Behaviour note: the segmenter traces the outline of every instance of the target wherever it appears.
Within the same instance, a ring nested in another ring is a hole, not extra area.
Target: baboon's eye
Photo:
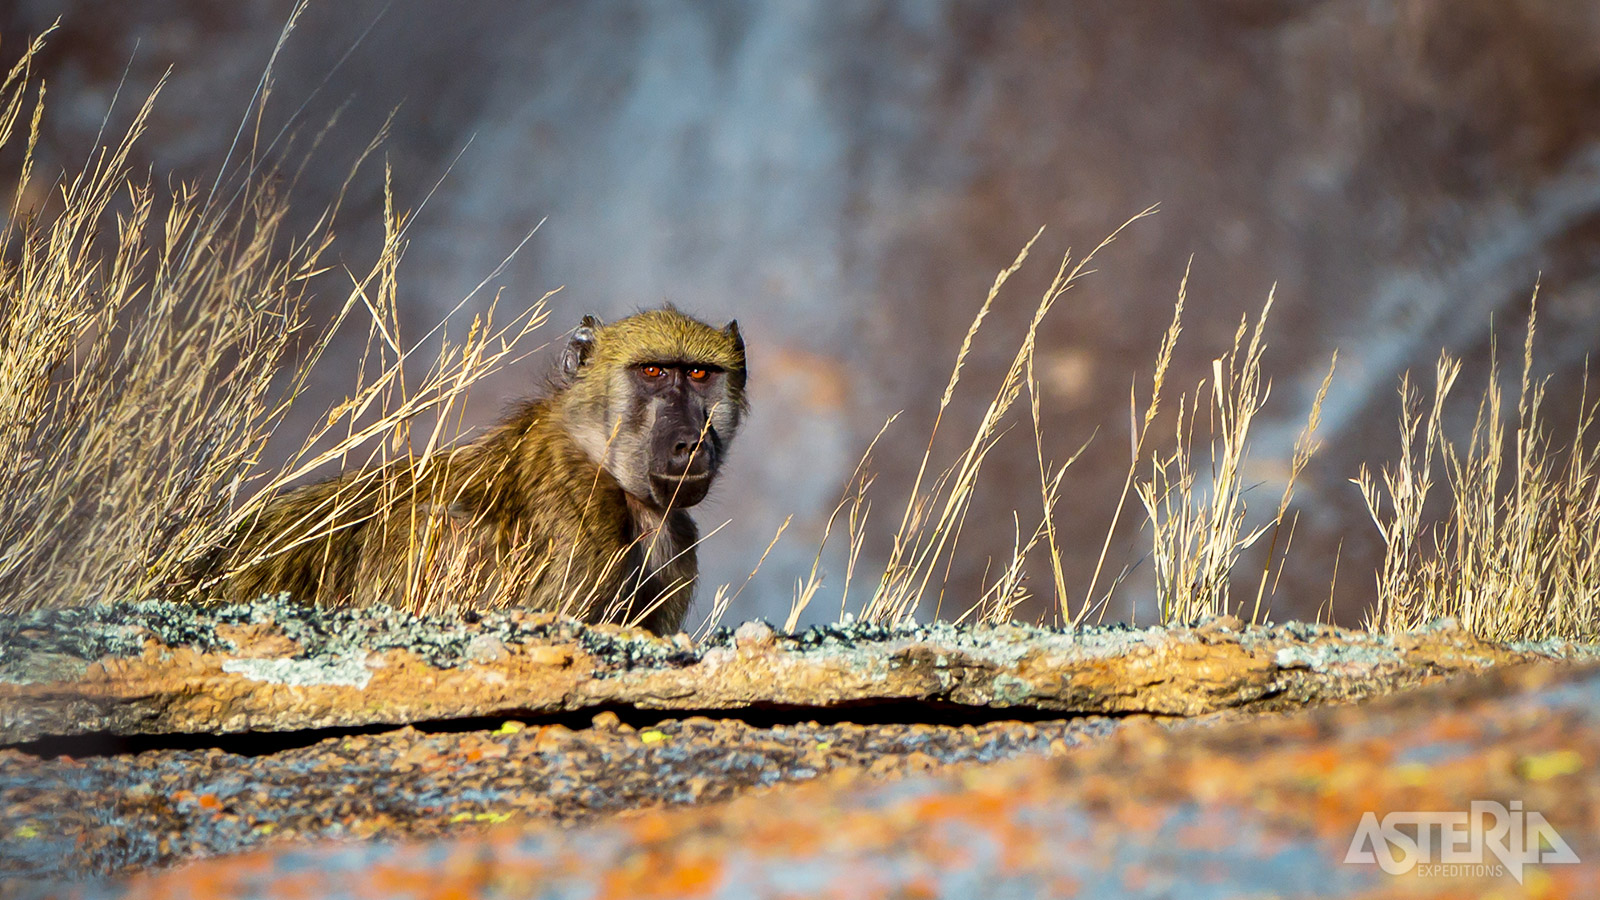
[[[664,373],[664,368],[657,365],[644,365],[641,370],[645,377],[652,379],[660,378]]]
[[[710,374],[709,370],[702,368],[690,368],[687,373],[688,377],[692,380],[698,382],[703,382],[707,380]]]

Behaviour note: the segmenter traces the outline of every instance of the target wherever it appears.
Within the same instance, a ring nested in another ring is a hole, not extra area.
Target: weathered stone
[[[330,612],[279,600],[211,609],[145,603],[73,612],[69,620],[49,611],[0,621],[0,742],[22,742],[48,735],[264,731],[572,711],[607,706],[689,711],[771,707],[819,707],[925,701],[998,709],[1021,708],[1076,714],[1196,715],[1232,708],[1270,710],[1371,696],[1453,673],[1541,660],[1595,658],[1595,648],[1558,642],[1513,646],[1484,643],[1448,625],[1394,638],[1334,629],[1310,641],[1294,628],[1205,623],[1197,628],[1094,628],[1071,631],[1012,625],[998,627],[829,625],[789,636],[751,627],[689,646],[628,629],[586,626],[546,615],[510,612],[419,618],[387,609]]]
[[[509,824],[434,841],[286,846],[76,887],[80,897],[129,899],[182,896],[347,896],[381,887],[389,895],[689,898],[833,896],[859,898],[1309,896],[1333,898],[1590,897],[1600,895],[1600,765],[1600,671],[1545,666],[1504,670],[1366,704],[1259,718],[1228,726],[1174,730],[1131,722],[1105,739],[1056,758],[1034,757],[875,784],[870,769],[848,769],[813,782],[698,808],[648,811],[575,829]],[[1458,840],[1450,848],[1458,865],[1443,867],[1439,828],[1414,860],[1375,831],[1362,839],[1363,822],[1412,811],[1471,814],[1474,801],[1500,804],[1478,821],[1477,843]],[[49,895],[35,882],[18,890],[24,896]],[[1551,856],[1564,846],[1576,858]],[[179,801],[203,807],[205,797]]]
[[[1024,754],[1057,753],[1107,735],[1137,718],[1079,717],[1034,724],[1008,721],[934,725],[791,722],[765,727],[734,719],[637,719],[631,728],[609,710],[593,717],[593,726],[571,730],[559,724],[524,724],[514,720],[480,731],[429,733],[408,727],[375,734],[344,734],[258,756],[226,752],[247,743],[244,738],[216,739],[205,750],[167,748],[100,756],[50,758],[13,749],[0,750],[0,897],[6,896],[5,879],[80,879],[128,872],[283,843],[355,835],[377,839],[435,837],[491,823],[576,825],[642,809],[712,802],[853,767],[882,778],[960,762],[992,762]]]

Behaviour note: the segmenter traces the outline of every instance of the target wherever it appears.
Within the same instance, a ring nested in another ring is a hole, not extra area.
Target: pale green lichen
[[[4,652],[0,650],[0,682],[18,685],[39,684],[75,680],[83,676],[89,665],[88,661],[72,655],[59,653],[36,653],[9,660]]]
[[[1274,659],[1277,666],[1284,669],[1302,668],[1320,672],[1325,671],[1331,666],[1350,666],[1367,669],[1382,665],[1397,665],[1403,663],[1403,657],[1395,647],[1362,642],[1329,642],[1298,644],[1280,648],[1276,651]]]
[[[280,658],[227,660],[222,665],[223,671],[243,675],[250,680],[288,685],[309,686],[339,685],[365,688],[372,675],[366,664],[366,656],[362,655],[301,659]]]
[[[994,677],[991,683],[993,694],[993,702],[1003,705],[1015,705],[1025,703],[1032,695],[1032,687],[1026,680],[1007,674],[999,674]]]

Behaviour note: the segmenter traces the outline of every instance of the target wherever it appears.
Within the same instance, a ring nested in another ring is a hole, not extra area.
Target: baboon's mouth
[[[664,507],[669,505],[675,508],[687,508],[695,505],[706,497],[712,481],[712,474],[708,472],[694,474],[667,474],[651,473],[650,480],[653,497],[657,504]]]

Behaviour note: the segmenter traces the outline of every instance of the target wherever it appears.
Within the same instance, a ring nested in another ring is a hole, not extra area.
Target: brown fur
[[[591,621],[636,621],[657,632],[677,631],[688,611],[697,577],[697,527],[685,510],[652,500],[648,486],[650,433],[657,425],[657,411],[633,389],[639,367],[648,363],[715,366],[721,373],[706,424],[729,444],[745,410],[743,345],[735,324],[717,330],[669,308],[641,313],[606,327],[586,318],[550,395],[524,405],[481,438],[434,459],[426,469],[407,459],[374,473],[359,473],[290,491],[244,530],[230,552],[223,592],[237,600],[283,590],[312,603],[362,605],[378,601],[421,610],[443,605],[509,606],[560,611]]]

